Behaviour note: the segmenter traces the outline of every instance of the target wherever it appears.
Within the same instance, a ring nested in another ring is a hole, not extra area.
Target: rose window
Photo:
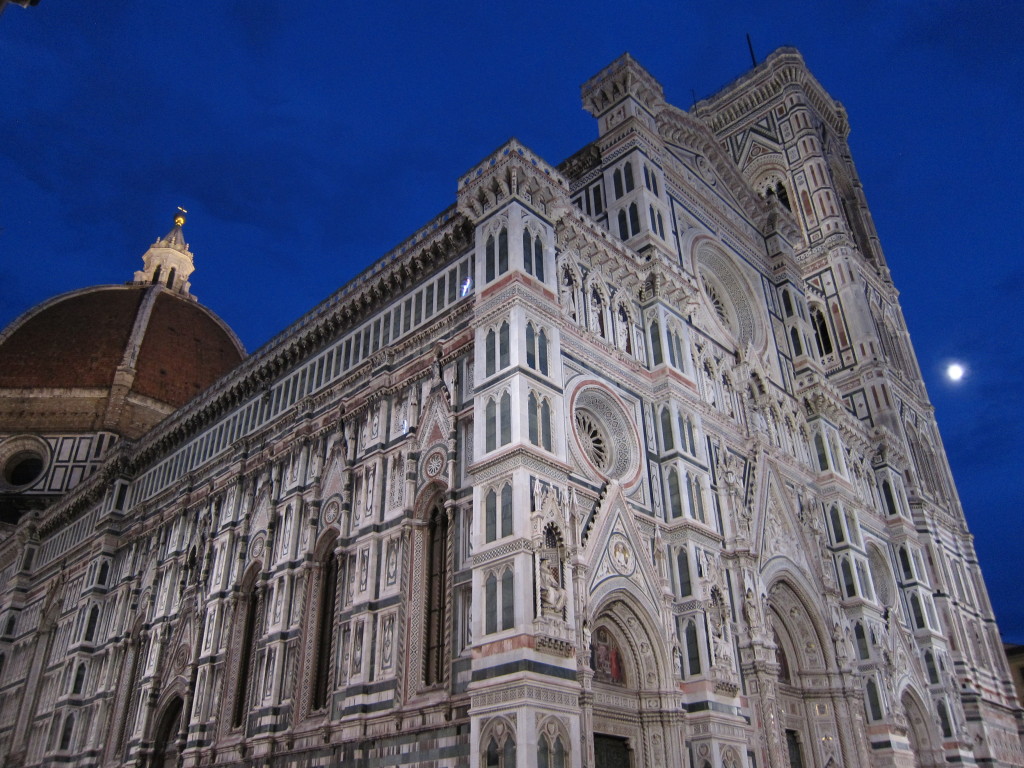
[[[609,467],[609,444],[607,436],[604,430],[592,414],[585,410],[578,410],[575,416],[576,426],[581,445],[589,460],[601,471],[607,471]]]

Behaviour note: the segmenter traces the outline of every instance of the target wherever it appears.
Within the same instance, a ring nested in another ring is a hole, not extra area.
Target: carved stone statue
[[[547,558],[540,561],[541,602],[543,614],[555,616],[559,618],[563,618],[566,601],[566,590],[561,586],[559,576],[559,565]]]

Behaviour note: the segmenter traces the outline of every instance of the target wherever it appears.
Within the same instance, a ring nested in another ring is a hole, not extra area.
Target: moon
[[[949,364],[946,369],[946,374],[948,379],[954,382],[960,381],[966,373],[965,367],[961,364],[953,362]]]

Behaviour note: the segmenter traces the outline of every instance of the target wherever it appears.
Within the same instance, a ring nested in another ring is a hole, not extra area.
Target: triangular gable
[[[450,396],[446,387],[442,384],[437,384],[430,393],[422,410],[422,415],[419,427],[419,444],[421,451],[432,445],[440,443],[447,443],[453,424],[450,400]]]
[[[782,483],[774,469],[768,462],[762,460],[762,468],[759,473],[760,483],[757,508],[760,512],[759,516],[757,545],[762,566],[775,556],[782,555],[797,565],[809,576],[814,575],[814,570],[810,568],[807,554],[810,545],[801,524],[796,518],[791,502],[787,501],[786,496],[782,489]]]
[[[595,513],[592,529],[583,549],[583,557],[589,566],[585,595],[589,603],[601,603],[607,594],[617,589],[626,589],[646,605],[653,615],[659,614],[662,592],[661,581],[651,559],[649,544],[638,531],[620,485],[612,480]]]

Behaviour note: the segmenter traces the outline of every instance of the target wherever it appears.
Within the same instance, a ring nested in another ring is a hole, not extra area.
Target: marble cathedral
[[[1022,766],[1021,719],[986,591],[903,318],[846,140],[847,114],[810,74],[796,50],[784,48],[688,112],[666,103],[660,83],[626,54],[582,86],[583,105],[598,123],[598,139],[555,166],[513,140],[458,179],[455,204],[248,358],[229,329],[189,295],[192,256],[179,220],[148,252],[134,282],[61,296],[19,317],[0,337],[0,759],[3,766],[448,766],[576,768],[718,768],[985,765]],[[185,326],[196,345],[173,346]]]

